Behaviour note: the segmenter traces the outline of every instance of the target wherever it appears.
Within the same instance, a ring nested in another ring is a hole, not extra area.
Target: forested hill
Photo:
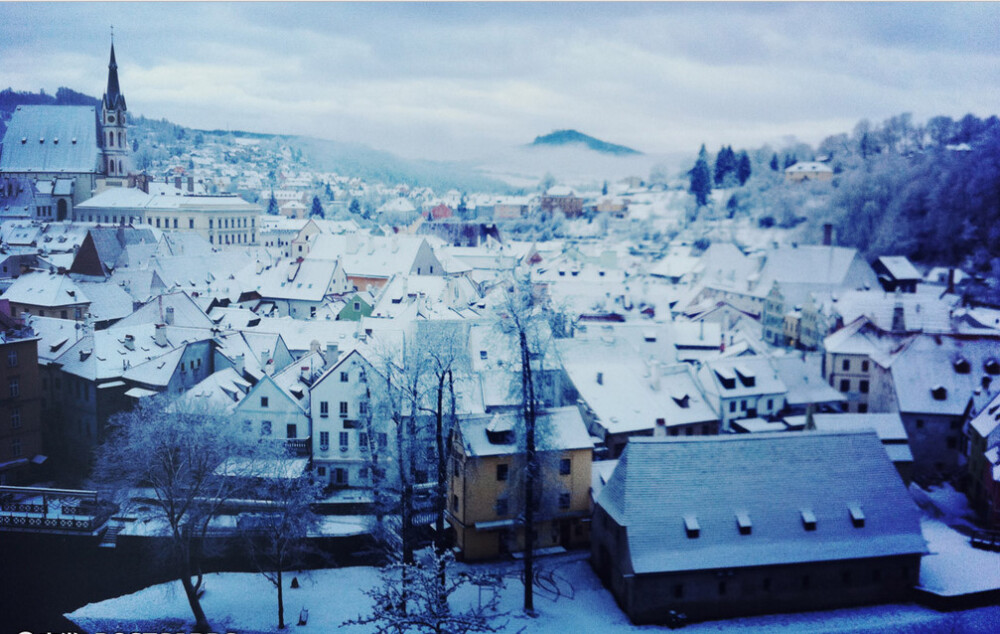
[[[852,136],[842,135],[825,140],[819,147],[820,154],[828,154],[833,165],[840,170],[830,202],[831,217],[839,228],[840,241],[870,254],[903,254],[918,262],[969,266],[983,272],[1000,267],[1000,121],[994,116],[984,121],[970,115],[957,122],[945,117],[936,117],[919,127],[896,117],[875,128],[860,124]]]

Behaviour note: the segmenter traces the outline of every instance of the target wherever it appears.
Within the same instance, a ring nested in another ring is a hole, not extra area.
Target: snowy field
[[[594,632],[609,633],[665,630],[665,628],[632,626],[596,577],[581,552],[541,559],[542,577],[550,580],[536,593],[537,618],[528,618],[519,611],[523,595],[515,563],[502,566],[507,576],[500,605],[506,614],[498,618],[504,632]],[[786,615],[777,615],[692,624],[683,629],[689,632],[712,632],[734,630],[749,632],[829,633],[842,632],[947,632],[994,633],[1000,631],[1000,606],[944,614],[918,605],[905,604]],[[371,603],[361,591],[378,582],[377,570],[371,566],[299,572],[300,588],[286,590],[286,620],[295,634],[372,631],[370,627],[340,627],[344,621],[367,611]],[[131,595],[88,605],[66,616],[88,632],[109,631],[180,631],[192,625],[189,608],[179,583],[157,585]],[[262,576],[248,573],[209,574],[203,606],[216,631],[226,630],[246,634],[277,631],[275,590]],[[477,601],[477,590],[470,588],[455,601]],[[300,609],[309,609],[308,625],[295,626]]]

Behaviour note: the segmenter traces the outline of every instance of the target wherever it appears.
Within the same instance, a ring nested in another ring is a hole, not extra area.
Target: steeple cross
[[[114,29],[113,25],[110,26],[111,34],[111,42],[113,45],[114,35]]]

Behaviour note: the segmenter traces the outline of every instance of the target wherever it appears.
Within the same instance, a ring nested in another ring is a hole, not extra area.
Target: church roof
[[[14,112],[3,140],[3,147],[0,153],[0,172],[48,172],[91,173],[97,171],[100,153],[97,140],[97,115],[94,107],[90,106],[18,106]]]

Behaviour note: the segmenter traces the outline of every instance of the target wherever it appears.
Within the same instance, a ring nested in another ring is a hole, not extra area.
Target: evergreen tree
[[[697,161],[690,172],[690,192],[695,195],[696,201],[699,207],[707,204],[709,196],[711,192],[711,176],[708,164],[707,154],[704,143],[700,149]]]
[[[715,185],[720,187],[724,185],[725,179],[727,175],[734,172],[736,168],[736,158],[731,146],[723,146],[720,150],[717,156],[715,165],[714,178]]]
[[[772,157],[770,162],[770,166],[771,170],[777,172],[779,169],[779,161],[778,156],[775,152]]]
[[[783,163],[783,167],[787,169],[789,167],[793,165],[798,161],[795,155],[786,154]]]
[[[602,195],[606,196],[608,193],[608,185],[607,181],[604,181],[602,188]]]
[[[310,212],[310,217],[315,217],[322,218],[325,216],[324,211],[318,196],[314,195]]]
[[[463,220],[468,219],[468,210],[465,193],[463,193],[460,200],[456,210],[458,217]]]
[[[361,207],[359,201],[356,199],[352,199],[349,205],[349,212],[353,215],[361,215]]]
[[[278,215],[278,204],[274,195],[273,189],[272,189],[270,198],[268,204],[267,215]]]
[[[747,152],[744,150],[740,152],[737,162],[736,172],[739,183],[742,187],[747,182],[752,172],[751,162]]]

